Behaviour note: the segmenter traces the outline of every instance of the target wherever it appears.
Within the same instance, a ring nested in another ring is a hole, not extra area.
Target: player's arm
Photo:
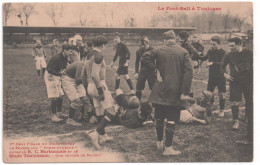
[[[114,63],[116,61],[119,55],[118,51],[119,52],[118,48],[119,50],[119,46],[117,49],[116,47],[116,52],[114,57],[110,65],[111,65],[112,68]]]
[[[140,50],[138,50],[136,51],[136,55],[135,68],[135,73],[139,73],[139,69],[140,55]]]
[[[100,74],[100,80],[105,80],[106,74],[106,68],[104,62],[101,63]]]
[[[191,54],[192,60],[197,60],[199,57],[200,56],[198,51],[190,44],[188,44],[188,49],[190,56]]]
[[[190,91],[193,75],[193,70],[192,68],[190,55],[189,55],[187,51],[184,56],[183,63],[183,77],[182,84],[180,92],[182,94],[187,95],[191,92]]]
[[[125,46],[125,53],[126,51],[125,59],[126,57],[126,62],[124,66],[128,66],[130,61],[130,58],[131,54],[127,46],[125,44],[124,48]]]
[[[231,81],[233,81],[233,76],[232,78],[228,72],[227,74],[226,67],[227,66],[229,62],[230,54],[229,54],[225,56],[224,59],[223,63],[221,64],[220,69],[221,74],[223,74],[226,79],[226,80]]]
[[[78,85],[82,84],[82,77],[81,77],[83,70],[82,66],[79,65],[76,67],[75,80],[76,85]]]
[[[43,49],[43,54],[46,59],[47,57],[46,52],[44,48]]]
[[[34,58],[36,57],[36,53],[35,48],[33,48],[32,55],[33,59]]]
[[[86,87],[88,83],[87,80],[87,75],[86,66],[86,62],[84,62],[84,65],[82,70],[81,75],[82,84]]]
[[[92,68],[91,77],[96,86],[97,90],[98,90],[99,98],[100,101],[104,100],[104,92],[102,87],[100,83],[100,74],[101,64],[103,60],[103,59],[102,55],[95,55],[93,65],[92,63]]]

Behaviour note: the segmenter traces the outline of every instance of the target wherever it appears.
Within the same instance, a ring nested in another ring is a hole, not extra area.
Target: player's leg
[[[44,76],[47,65],[44,57],[42,57],[41,60],[42,76],[43,78]]]
[[[219,117],[224,117],[224,111],[223,111],[225,107],[225,95],[224,95],[226,91],[226,79],[222,78],[221,80],[220,78],[217,82],[218,93],[219,99],[219,104],[220,108]]]
[[[195,117],[192,117],[192,121],[198,122],[198,123],[206,125],[204,124],[208,124],[206,120],[202,120]]]
[[[117,90],[119,88],[120,84],[120,76],[117,72],[115,75],[116,82],[115,83],[115,90]]]
[[[60,93],[59,88],[60,83],[58,79],[56,78],[57,76],[52,75],[47,72],[44,77],[45,82],[48,96],[49,99],[51,99],[51,110],[53,115],[52,116],[52,121],[57,122],[61,121],[63,119],[60,119],[57,115],[57,104],[60,96],[62,96],[62,93]]]
[[[155,117],[154,115],[156,122],[156,135],[157,139],[156,146],[157,144],[157,149],[162,151],[164,147],[163,138],[164,124],[164,120],[166,117],[166,111],[164,106],[163,105],[155,104],[153,105],[155,109]]]
[[[146,78],[144,73],[141,71],[138,77],[136,85],[136,94],[137,98],[141,101],[142,95],[142,90],[144,90]]]
[[[233,129],[238,129],[239,125],[238,115],[239,113],[239,104],[242,99],[242,92],[241,85],[237,82],[230,82],[230,99],[232,114],[234,122]]]
[[[212,97],[210,101],[211,104],[215,103],[214,102],[214,92],[216,85],[215,80],[213,78],[209,78],[207,86],[207,90],[211,92],[212,93]]]
[[[177,150],[174,150],[172,145],[174,133],[175,133],[175,127],[178,122],[179,122],[180,118],[180,112],[179,108],[178,108],[174,106],[167,106],[167,119],[165,133],[166,134],[165,149],[163,153],[163,155],[177,155],[181,154],[181,152]]]
[[[243,93],[245,100],[245,113],[247,117],[247,140],[250,144],[251,143],[253,142],[253,83],[251,82],[243,82]]]
[[[128,71],[127,74],[124,74],[124,77],[131,91],[131,92],[129,93],[134,94],[136,93],[134,92],[132,82],[129,76]]]
[[[74,126],[81,126],[81,124],[75,121],[73,118],[76,110],[80,110],[82,106],[82,103],[79,97],[78,99],[74,100],[71,101],[71,106],[69,112],[69,116],[66,122],[68,124]]]
[[[40,58],[39,57],[35,57],[35,61],[36,69],[38,77],[39,78],[40,78],[41,66],[40,62]]]

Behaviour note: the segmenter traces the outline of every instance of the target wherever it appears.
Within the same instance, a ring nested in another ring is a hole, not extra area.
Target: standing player
[[[80,58],[80,60],[82,60],[83,61],[87,55],[88,54],[88,50],[84,43],[83,44],[82,37],[80,35],[76,35],[75,34],[74,39],[76,42],[76,46],[77,46]]]
[[[115,114],[116,114],[114,101],[105,81],[106,71],[106,66],[102,52],[103,52],[108,42],[107,38],[103,36],[98,36],[94,38],[93,43],[94,47],[92,52],[92,55],[86,60],[85,64],[85,68],[87,73],[88,79],[88,87],[87,89],[88,93],[93,99],[94,104],[96,112],[103,112],[105,115],[94,132],[90,133],[86,132],[90,137],[94,146],[98,149],[100,149],[101,148],[99,144],[100,141],[112,140],[112,138],[107,136],[107,134],[105,134],[105,127],[115,118]]]
[[[148,53],[144,54],[145,52],[153,50],[154,48],[149,45],[149,41],[147,37],[142,37],[141,40],[141,46],[136,52],[135,72],[135,76],[137,80],[136,89],[136,95],[139,99],[141,101],[142,94],[142,90],[144,90],[146,80],[148,81],[149,87],[151,91],[155,81],[155,60],[152,55],[151,55]],[[139,62],[141,62],[141,68],[139,68]],[[152,67],[149,67],[151,66],[146,64],[153,64]]]
[[[113,65],[114,63],[117,59],[119,56],[119,65],[115,76],[116,80],[115,90],[117,90],[119,88],[120,84],[120,76],[123,75],[131,91],[130,93],[133,94],[135,94],[132,83],[128,74],[128,68],[130,57],[130,52],[127,46],[122,42],[121,42],[119,37],[117,37],[114,41],[116,45],[116,53],[114,57],[112,62],[111,63],[111,68],[113,68]]]
[[[39,79],[40,77],[40,73],[42,68],[42,78],[44,77],[46,66],[47,65],[46,62],[47,57],[46,54],[45,50],[42,45],[40,40],[38,40],[36,41],[36,45],[33,49],[32,55],[36,64],[36,68],[38,76]]]
[[[156,143],[158,150],[163,150],[164,120],[167,119],[165,131],[166,138],[165,145],[165,149],[162,155],[177,155],[181,154],[181,152],[172,148],[172,144],[173,138],[175,131],[175,125],[179,122],[180,116],[180,110],[179,105],[182,103],[180,99],[183,95],[187,95],[190,93],[190,89],[193,75],[190,57],[189,53],[184,49],[180,47],[176,44],[176,38],[173,30],[163,33],[164,42],[165,46],[161,47],[154,51],[154,55],[156,60],[156,67],[160,75],[155,83],[149,98],[149,101],[154,104],[155,110],[156,127],[157,139],[157,143]]]
[[[198,37],[194,35],[193,38],[191,45],[199,52],[200,57],[204,57],[203,53],[204,49],[204,47],[199,41]],[[195,68],[193,69],[199,69],[199,68],[201,65],[203,61],[200,59],[196,62],[198,62],[198,65],[193,67]]]
[[[58,54],[60,50],[59,49],[58,44],[59,46],[59,41],[56,39],[54,39],[53,42],[53,44],[51,48],[51,55],[52,57],[57,54]]]
[[[247,141],[238,141],[244,143],[253,143],[253,53],[247,49],[242,47],[242,42],[240,38],[235,37],[228,40],[231,52],[226,55],[224,59],[224,63],[222,69],[224,73],[225,78],[230,82],[230,99],[233,118],[234,122],[233,129],[239,129],[238,113],[239,115],[239,105],[242,99],[242,94],[244,95],[245,101],[245,114],[248,118],[247,125]],[[225,69],[228,64],[229,66],[230,73],[225,72]]]
[[[91,112],[93,109],[91,105],[90,104],[89,98],[86,96],[86,92],[84,87],[82,83],[82,79],[81,76],[83,68],[85,62],[83,61],[76,61],[69,65],[63,73],[62,76],[62,86],[70,101],[71,109],[70,107],[69,113],[69,117],[67,121],[67,124],[75,126],[79,126],[82,124],[75,122],[77,121],[73,120],[74,114],[76,110],[80,110],[81,112],[81,119],[83,120],[85,112]],[[78,53],[76,52],[78,51],[73,51],[74,54]]]
[[[51,99],[51,109],[53,114],[52,119],[52,121],[57,122],[61,121],[60,117],[68,117],[62,111],[62,107],[63,97],[64,93],[61,87],[61,77],[62,73],[66,67],[68,62],[68,56],[72,55],[74,49],[75,51],[77,47],[73,47],[69,45],[63,45],[62,48],[62,52],[53,56],[50,60],[47,67],[47,72],[44,77],[47,90],[48,98]]]
[[[191,57],[192,61],[195,61],[194,68],[194,69],[197,68],[199,59],[201,53],[200,53],[194,48],[190,42],[188,42],[189,34],[188,32],[184,31],[183,31],[179,33],[179,35],[181,46],[182,47],[188,51]]]
[[[208,91],[212,92],[212,96],[211,103],[212,105],[214,102],[214,92],[216,86],[218,88],[219,104],[220,108],[219,117],[224,117],[224,113],[225,101],[224,93],[226,92],[226,80],[221,70],[221,66],[224,60],[225,54],[226,54],[224,50],[221,48],[220,47],[220,38],[217,36],[213,36],[210,43],[211,45],[211,49],[209,49],[205,57],[203,57],[203,60],[207,60],[208,58],[208,62],[206,66],[209,67],[209,76],[207,88]]]

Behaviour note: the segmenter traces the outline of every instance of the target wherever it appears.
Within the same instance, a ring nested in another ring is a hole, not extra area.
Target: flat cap
[[[175,39],[176,37],[175,32],[172,30],[168,31],[163,33],[163,38],[167,40],[171,39]]]
[[[213,41],[218,42],[216,43],[220,44],[220,37],[218,36],[214,36],[210,39]]]

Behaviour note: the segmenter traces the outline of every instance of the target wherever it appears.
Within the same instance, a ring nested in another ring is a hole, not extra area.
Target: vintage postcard
[[[2,3],[3,13],[3,157],[4,163],[44,163],[111,162],[250,162],[254,160],[253,145],[253,2],[98,2],[64,3],[7,3]]]

